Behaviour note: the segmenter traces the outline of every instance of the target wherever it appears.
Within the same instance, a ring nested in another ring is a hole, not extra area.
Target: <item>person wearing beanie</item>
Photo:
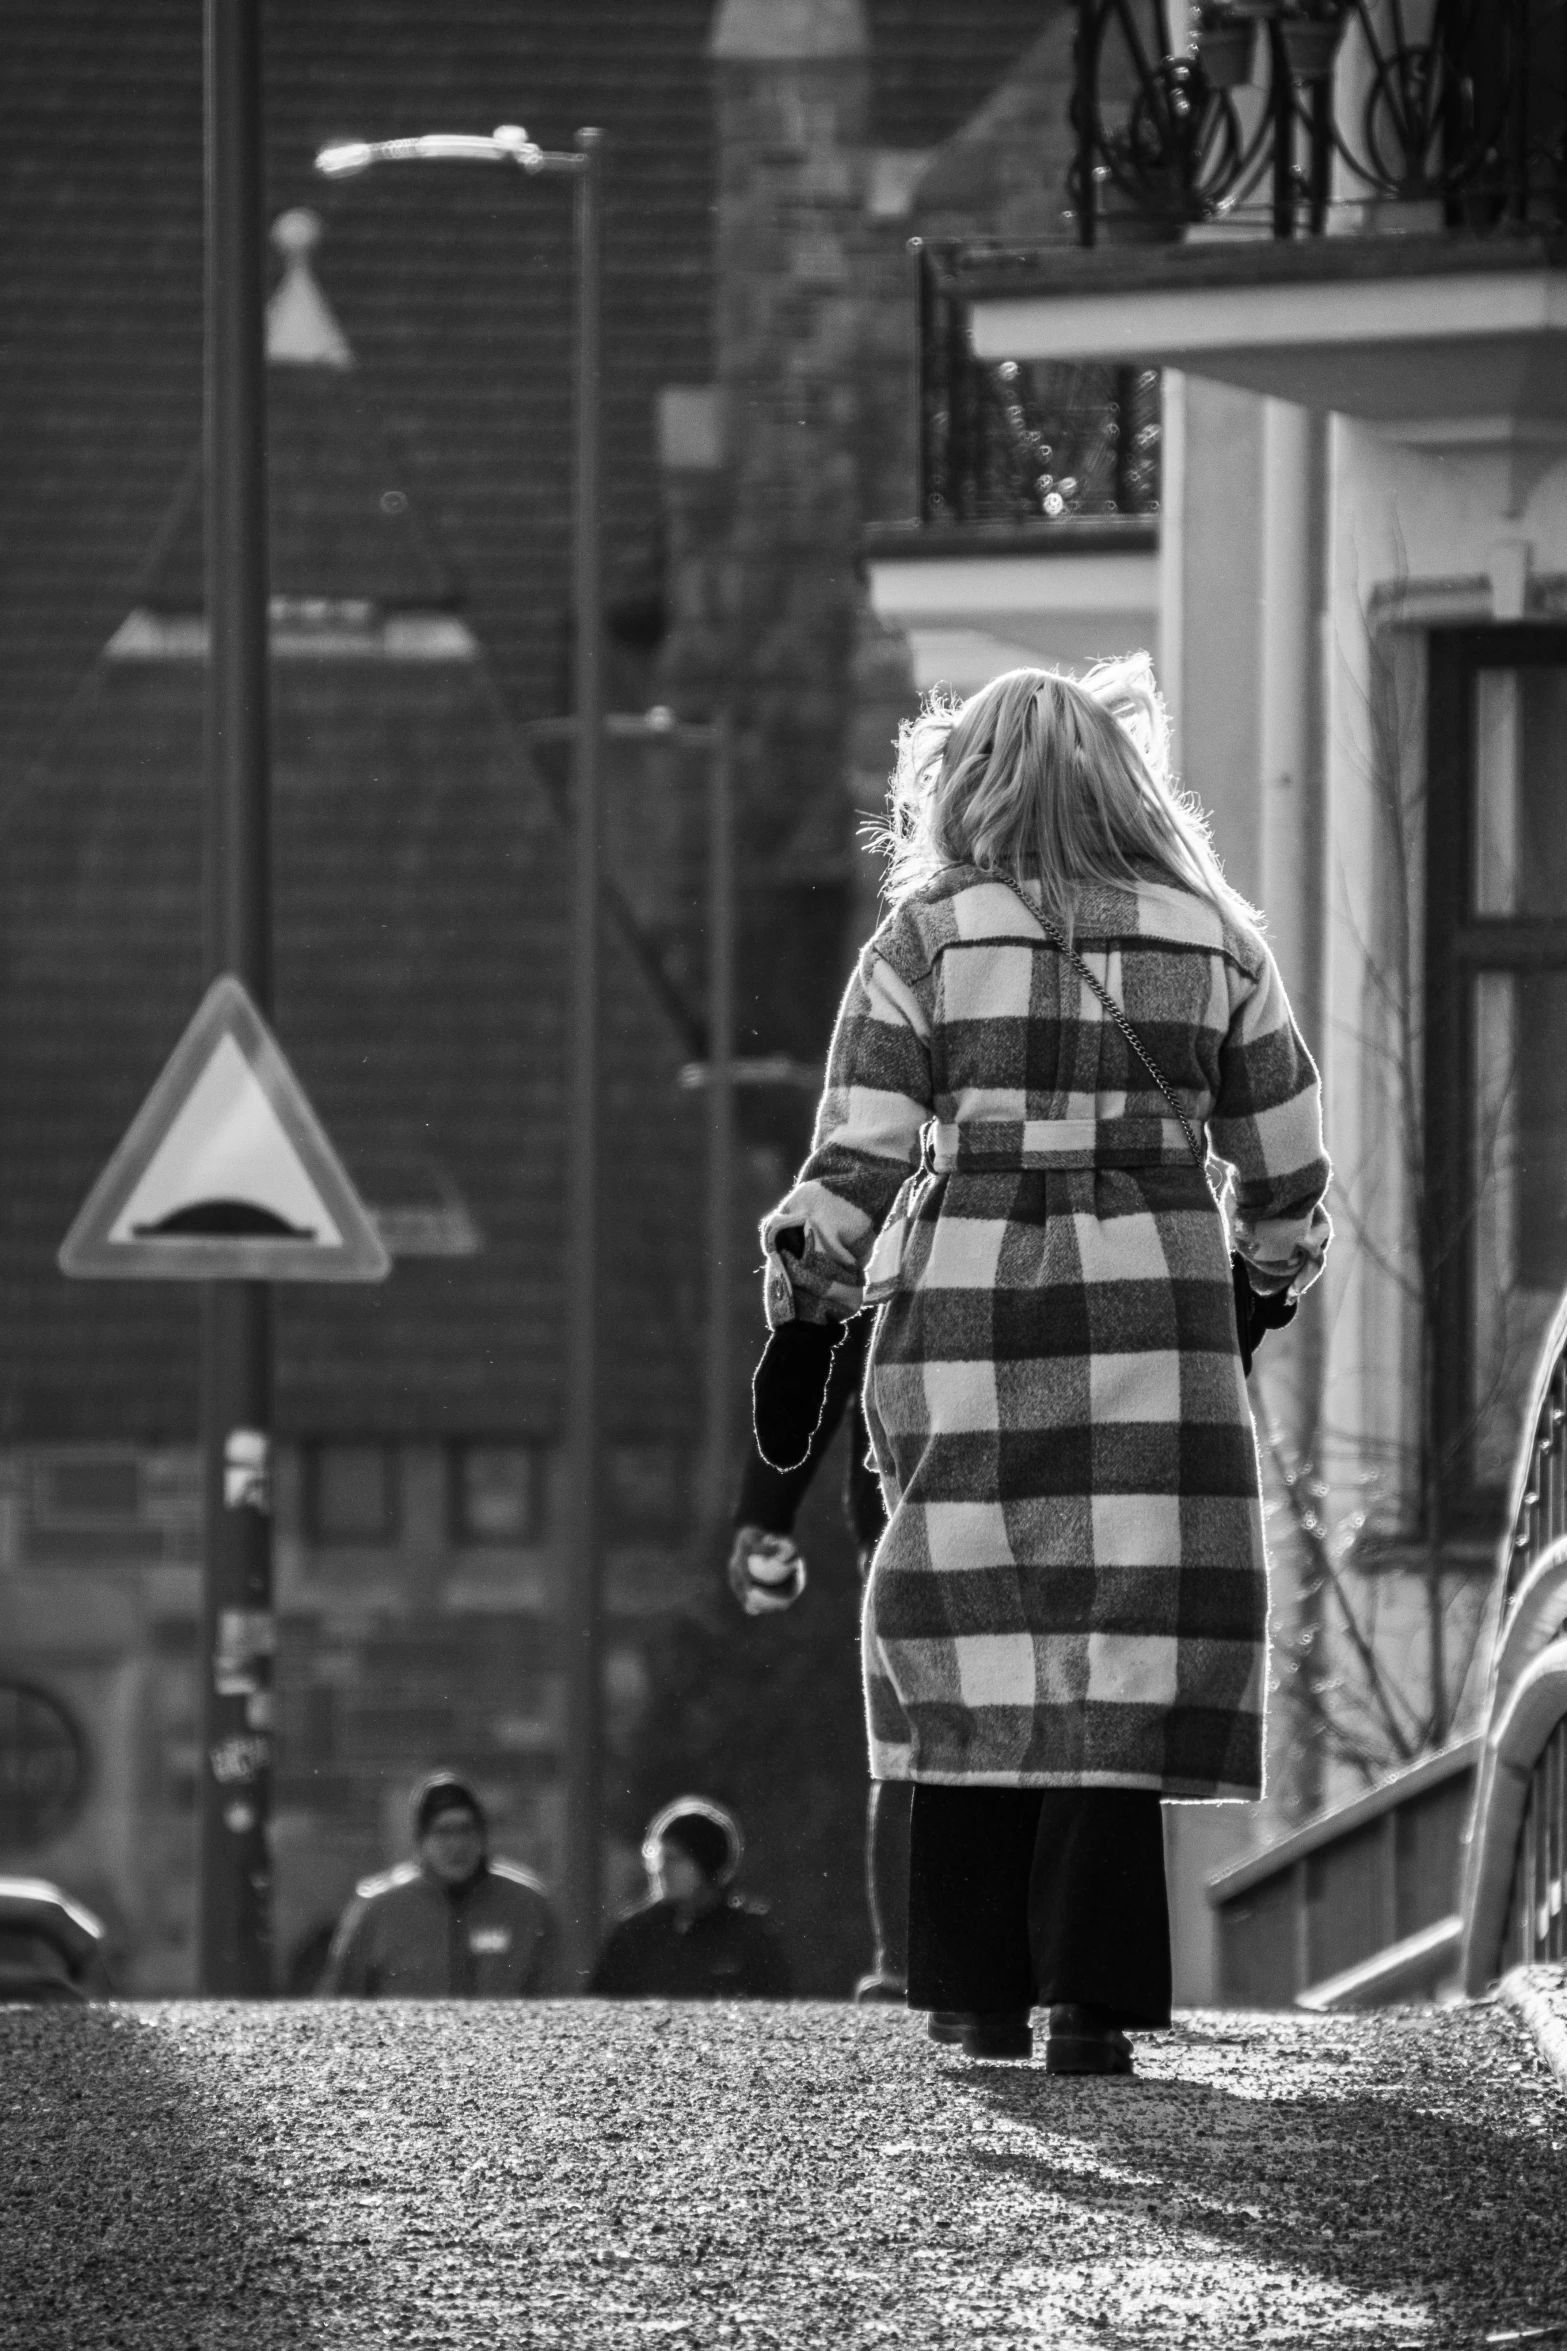
[[[848,1321],[833,1349],[815,1426],[795,1431],[800,1454],[782,1469],[767,1460],[753,1435],[736,1502],[728,1570],[729,1587],[748,1616],[776,1614],[788,1608],[806,1588],[805,1563],[792,1539],[796,1516],[843,1420],[849,1418],[849,1451],[842,1498],[844,1514],[855,1539],[862,1580],[887,1522],[881,1483],[871,1460],[862,1400],[866,1347],[873,1317],[862,1315]],[[903,2001],[907,1987],[907,1881],[912,1784],[874,1778],[868,1785],[863,1867],[874,1946],[870,1969],[855,1984],[854,1997],[859,2003]]]
[[[732,1813],[700,1796],[685,1796],[664,1807],[647,1826],[642,1849],[650,1887],[648,1899],[622,1919],[607,1938],[589,1982],[589,1994],[610,1997],[685,1999],[788,1998],[793,1982],[784,1951],[761,1906],[740,1897],[732,1890],[743,1852],[743,1839]]]
[[[334,1935],[321,1987],[327,1997],[484,1999],[540,1996],[557,1988],[559,1930],[543,1885],[529,1870],[488,1854],[488,1820],[477,1789],[461,1775],[447,1771],[429,1776],[414,1792],[411,1809],[416,1858],[361,1882]]]

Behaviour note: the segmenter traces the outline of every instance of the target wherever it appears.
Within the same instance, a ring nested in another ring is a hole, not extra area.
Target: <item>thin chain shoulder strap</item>
[[[1207,1181],[1207,1159],[1191,1123],[1124,1010],[1104,987],[1075,948],[1066,940],[1054,923],[1034,904],[1020,884],[1007,875],[991,871],[985,878],[1000,882],[1014,894],[1053,945],[1069,960],[1085,981],[1152,1080],[1179,1123],[1195,1165]]]

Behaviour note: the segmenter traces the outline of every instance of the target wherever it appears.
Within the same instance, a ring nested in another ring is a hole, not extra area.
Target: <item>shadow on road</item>
[[[1130,2239],[1151,2221],[1257,2269],[1320,2278],[1343,2292],[1423,2308],[1435,2332],[1420,2331],[1420,2343],[1482,2343],[1495,2331],[1546,2327],[1562,2320],[1561,2214],[1567,2199],[1567,2152],[1560,2129],[1501,2130],[1473,2110],[1461,2115],[1423,2103],[1418,2082],[1324,2095],[1247,2096],[1213,2085],[1144,2076],[1128,2085],[1077,2082],[995,2067],[952,2071],[953,2085],[1040,2144],[971,2151],[971,2163],[1110,2220],[1105,2257],[1115,2259],[1118,2215]]]
[[[4,2193],[0,2197],[0,2344],[42,2351],[221,2351],[264,2340],[305,2350],[317,2339],[278,2277],[279,2239],[287,2236],[288,2190],[267,2176],[270,2150],[265,2130],[219,2099],[181,2059],[178,2037],[121,2008],[0,2008],[0,2142],[4,2147]],[[270,2241],[267,2277],[256,2276],[258,2247]]]

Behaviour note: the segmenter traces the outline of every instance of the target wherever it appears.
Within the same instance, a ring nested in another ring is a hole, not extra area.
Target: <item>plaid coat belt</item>
[[[930,1173],[1012,1173],[1033,1170],[1108,1167],[1138,1168],[1159,1165],[1193,1165],[1190,1151],[1177,1121],[1143,1116],[1113,1119],[928,1122],[921,1133],[923,1170]]]

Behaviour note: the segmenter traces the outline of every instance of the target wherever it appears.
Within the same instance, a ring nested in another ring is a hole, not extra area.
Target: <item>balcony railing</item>
[[[976,361],[969,344],[967,300],[948,278],[953,249],[916,245],[920,356],[920,520],[927,525],[1047,526],[1124,518],[1147,521],[1158,514],[1160,470],[1160,382],[1157,370],[1120,366]]]
[[[1226,222],[1286,238],[1335,226],[1380,225],[1384,207],[1402,208],[1406,222],[1476,233],[1562,220],[1567,186],[1567,9],[1564,0],[1372,0],[1196,0],[1184,40],[1178,32],[1183,11],[1169,0],[1079,0],[1076,62],[1074,199],[1080,243],[1172,239]]]

